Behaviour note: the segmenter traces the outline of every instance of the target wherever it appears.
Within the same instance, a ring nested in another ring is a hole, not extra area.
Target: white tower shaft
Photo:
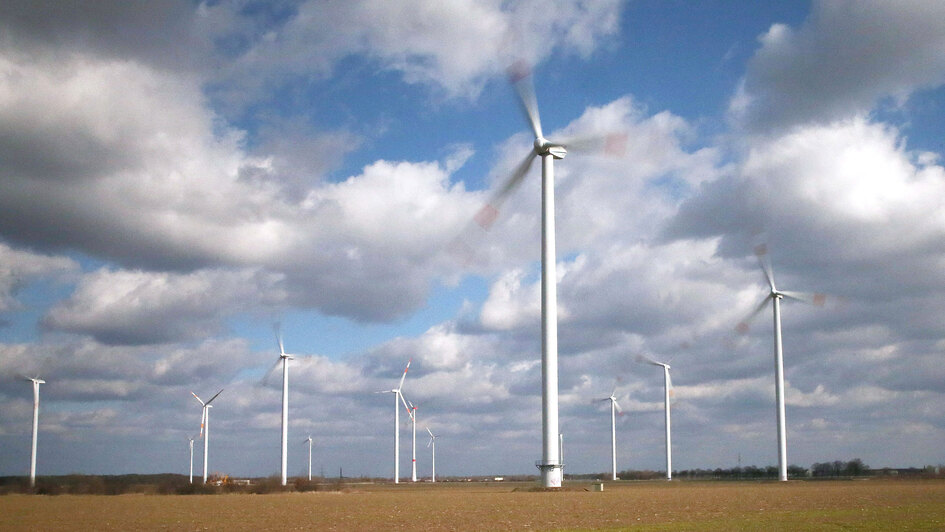
[[[309,459],[308,476],[308,480],[311,481],[312,479],[312,446],[313,442],[310,436],[308,441],[309,445]]]
[[[782,296],[778,292],[772,295],[773,302],[774,328],[775,367],[776,387],[778,455],[779,481],[787,481],[786,433],[786,428],[784,394],[783,360],[780,311],[780,300]]]
[[[33,394],[34,398],[33,407],[32,434],[30,468],[30,488],[35,487],[36,461],[37,453],[38,425],[39,399],[39,393],[40,381],[36,379],[31,379],[33,386]]]
[[[665,434],[666,456],[666,476],[667,480],[672,480],[672,456],[671,433],[671,415],[670,392],[670,387],[671,383],[669,375],[669,367],[663,364],[664,380],[664,399],[665,421]]]
[[[612,428],[612,480],[616,481],[618,479],[617,475],[616,452],[616,432],[615,428],[616,410],[616,403],[611,397],[611,406]]]
[[[283,379],[282,402],[282,423],[281,471],[281,485],[284,486],[287,484],[287,440],[288,436],[287,432],[288,428],[288,358],[283,356],[282,360],[283,364]]]
[[[194,444],[192,437],[189,441],[190,460],[189,483],[193,485],[193,442]]]
[[[400,396],[399,390],[394,391],[395,403],[395,412],[394,435],[394,482],[395,484],[399,483],[399,420]]]
[[[412,465],[411,482],[417,482],[416,452],[416,417],[417,413],[416,409],[412,409],[411,415],[412,423]]]
[[[542,161],[542,265],[541,287],[542,369],[542,443],[543,447],[542,460],[539,466],[541,470],[541,482],[543,487],[561,487],[561,467],[557,437],[559,433],[558,412],[557,324],[556,287],[556,258],[554,212],[554,175],[553,164],[554,156],[549,153],[541,154]]]
[[[431,482],[436,482],[435,469],[435,438],[433,438],[431,443],[432,447],[432,465]]]
[[[209,433],[209,406],[204,405],[205,426],[204,427],[204,445],[203,468],[203,483],[206,484],[208,479],[208,455]]]

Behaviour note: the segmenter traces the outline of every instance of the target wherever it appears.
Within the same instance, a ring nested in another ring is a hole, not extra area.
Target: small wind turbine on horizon
[[[394,437],[394,484],[399,483],[399,445],[400,439],[399,435],[400,431],[399,422],[399,409],[402,402],[409,412],[409,410],[401,392],[407,372],[409,369],[412,359],[410,359],[406,366],[401,379],[397,388],[390,390],[385,390],[374,393],[393,393],[395,397]]]
[[[417,408],[411,401],[406,401],[405,407],[407,407],[408,414],[412,423],[412,465],[411,482],[417,482],[416,451],[416,428],[417,424],[416,420],[417,412]]]
[[[430,436],[430,439],[427,445],[429,449],[432,445],[431,453],[432,451],[431,462],[432,466],[431,475],[431,482],[436,482],[435,471],[435,441],[437,437],[432,432],[427,426],[426,429]]]
[[[190,462],[189,475],[189,483],[193,485],[193,465],[194,443],[194,439],[195,439],[192,435],[189,439]]]
[[[313,439],[310,434],[302,443],[308,442],[308,480],[311,481],[312,479],[312,453]]]
[[[611,440],[612,448],[612,480],[617,481],[616,448],[616,416],[618,412],[622,414],[622,410],[617,401],[615,394],[616,394],[617,384],[615,383],[613,390],[609,397],[597,400],[599,401],[597,402],[610,401],[611,405],[612,431],[612,436]]]
[[[285,352],[280,326],[277,322],[274,326],[274,331],[280,352],[279,357],[274,364],[266,374],[267,378],[281,362],[283,375],[282,398],[281,437],[281,485],[285,486],[287,482],[288,424],[288,362],[296,356]]]
[[[765,244],[759,244],[754,250],[769,286],[770,291],[761,302],[746,319],[739,323],[735,330],[743,334],[747,333],[749,326],[749,322],[763,310],[770,298],[772,302],[773,314],[776,401],[779,475],[779,481],[787,481],[786,432],[784,393],[783,358],[780,307],[781,298],[787,298],[823,307],[826,299],[824,294],[813,294],[798,292],[778,290],[775,284],[773,270],[767,258],[767,248]]]
[[[510,80],[518,94],[522,109],[535,137],[532,148],[506,181],[499,187],[489,202],[475,215],[474,220],[484,229],[489,229],[499,214],[499,208],[512,191],[520,185],[536,157],[541,157],[542,178],[541,187],[541,262],[542,398],[542,459],[535,464],[541,470],[541,483],[543,487],[560,487],[563,475],[559,446],[557,317],[555,229],[554,216],[554,160],[565,158],[568,148],[577,149],[603,147],[609,151],[621,150],[626,141],[626,135],[608,135],[596,138],[575,139],[562,143],[551,142],[543,136],[531,72],[525,62],[518,62],[509,69]]]
[[[223,389],[222,389],[204,403],[192,390],[192,394],[195,398],[202,406],[202,411],[200,431],[200,437],[204,437],[203,477],[203,481],[205,485],[208,477],[208,459],[209,437],[209,409],[212,408],[211,402],[222,393]]]
[[[23,379],[32,383],[33,393],[32,439],[31,442],[31,449],[29,475],[30,488],[35,487],[36,466],[37,454],[38,428],[38,419],[40,395],[40,384],[45,384],[45,381],[36,377],[32,377],[22,376]]]
[[[669,371],[671,367],[668,363],[662,363],[654,360],[642,355],[637,355],[637,362],[650,364],[656,366],[662,367],[664,378],[664,412],[665,434],[666,472],[666,480],[672,480],[672,455],[671,432],[671,404],[675,399],[675,392],[671,380]]]

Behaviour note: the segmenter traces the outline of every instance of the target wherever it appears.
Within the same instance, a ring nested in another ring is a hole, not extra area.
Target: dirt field
[[[858,481],[769,483],[753,482],[632,482],[606,483],[603,492],[584,491],[590,484],[568,484],[565,491],[551,493],[526,491],[535,485],[487,484],[352,485],[347,492],[323,492],[262,495],[198,495],[44,496],[10,495],[0,497],[0,530],[384,530],[614,530],[630,528],[637,530],[834,530],[850,528],[873,530],[945,530],[945,480],[870,480]]]

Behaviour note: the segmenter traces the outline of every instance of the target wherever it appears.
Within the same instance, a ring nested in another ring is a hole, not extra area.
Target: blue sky
[[[54,2],[8,2],[0,10],[0,431],[0,475],[27,472],[32,394],[20,374],[43,376],[38,473],[186,472],[187,438],[199,429],[199,405],[191,398],[225,388],[212,413],[211,469],[237,475],[267,475],[278,471],[280,392],[257,381],[278,356],[271,325],[281,321],[287,350],[299,355],[291,372],[289,474],[305,470],[303,438],[315,438],[315,470],[392,476],[390,401],[372,392],[393,387],[408,359],[414,359],[403,392],[420,407],[419,420],[441,436],[437,466],[442,475],[531,473],[540,453],[537,165],[505,202],[489,232],[468,223],[526,153],[532,142],[505,70],[518,60],[530,65],[546,137],[626,135],[625,151],[581,156],[576,151],[556,165],[561,420],[570,472],[595,472],[609,469],[609,412],[599,403],[620,376],[617,397],[625,411],[617,433],[619,469],[662,468],[662,380],[657,369],[633,362],[638,353],[673,362],[675,468],[776,464],[770,319],[761,314],[744,336],[733,330],[765,294],[753,247],[766,242],[780,287],[828,294],[824,308],[788,303],[783,308],[789,463],[858,458],[873,466],[939,465],[945,428],[943,297],[945,168],[945,12],[933,3],[536,1],[486,2],[103,2],[77,9]],[[458,239],[474,253],[469,261],[451,251]],[[401,472],[410,462],[404,445]]]

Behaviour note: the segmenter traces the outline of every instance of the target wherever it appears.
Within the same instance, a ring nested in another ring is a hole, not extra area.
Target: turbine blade
[[[741,334],[745,334],[748,332],[751,321],[766,307],[768,300],[772,297],[768,294],[761,302],[748,316],[738,323],[736,327],[736,331]]]
[[[543,137],[531,69],[529,65],[523,60],[519,60],[508,68],[507,72],[510,81],[518,94],[521,107],[526,119],[529,123],[536,138]]]
[[[412,359],[409,359],[404,371],[398,387],[397,388],[398,393],[402,388],[406,375],[412,361]]]
[[[273,324],[274,333],[280,350],[280,355],[285,355],[284,347],[283,342],[281,331],[281,323],[277,322]]]
[[[621,157],[626,154],[629,135],[625,132],[609,132],[607,133],[581,136],[568,138],[559,143],[571,153],[589,155],[594,155],[598,154],[616,157]]]
[[[256,384],[258,386],[263,386],[267,384],[279,365],[282,360],[283,360],[281,356],[277,358],[275,362],[260,379]]]
[[[670,375],[667,371],[667,387],[671,405],[676,402],[676,397],[675,392]]]
[[[531,166],[534,159],[537,155],[533,149],[515,168],[512,174],[492,196],[487,204],[478,211],[474,217],[474,221],[481,227],[486,230],[491,228],[498,216],[502,205],[511,193],[520,185]]]
[[[763,243],[756,246],[754,250],[759,262],[761,268],[772,292],[776,291],[774,278],[773,269],[767,256],[767,249],[766,244]]]
[[[622,415],[623,411],[616,399],[613,399],[613,403],[617,412]]]
[[[637,354],[635,360],[639,363],[644,363],[662,367],[663,364],[653,359],[641,354]]]
[[[806,303],[818,306],[824,306],[826,302],[826,295],[821,293],[813,293],[790,291],[781,291],[780,293],[785,297]]]
[[[431,439],[435,437],[432,432],[429,428],[430,427],[426,427],[426,431],[430,434],[431,438]]]
[[[208,410],[207,409],[205,405],[203,409],[202,408],[202,413],[200,427],[199,437],[203,438],[205,424]]]
[[[218,396],[222,393],[223,389],[222,389],[219,391],[204,404],[208,405]]]
[[[430,440],[429,440],[427,445],[426,446],[428,449],[430,446],[433,442],[433,440],[432,436]]]
[[[204,400],[203,402],[193,391],[192,394],[200,404],[205,406]]]
[[[400,398],[411,420],[413,420],[414,417],[413,412],[409,406],[408,406],[406,401],[402,393],[397,393]]]

